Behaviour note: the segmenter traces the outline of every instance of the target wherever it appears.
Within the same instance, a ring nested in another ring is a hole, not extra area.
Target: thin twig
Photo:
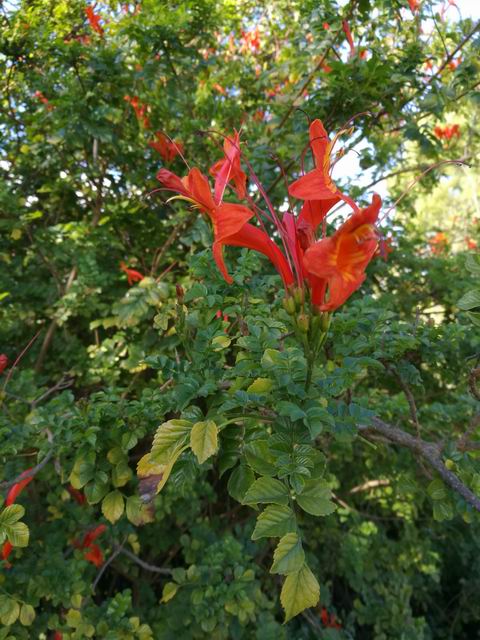
[[[125,555],[134,562],[144,569],[151,572],[160,574],[165,575],[172,575],[172,570],[165,568],[159,567],[146,562],[128,550],[121,547],[116,547],[117,552]]]
[[[21,481],[34,476],[47,464],[52,457],[54,452],[53,448],[47,452],[45,457],[34,467],[28,471],[21,474],[12,480],[0,483],[0,490],[8,489],[15,484]]]

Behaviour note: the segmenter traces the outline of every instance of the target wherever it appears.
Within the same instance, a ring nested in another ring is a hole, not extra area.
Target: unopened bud
[[[283,303],[283,305],[285,309],[289,315],[293,315],[295,313],[296,309],[295,301],[291,296],[284,298]]]
[[[185,293],[185,292],[182,286],[178,284],[176,286],[176,293],[178,302],[182,305]]]
[[[321,316],[322,320],[322,329],[324,332],[328,331],[330,325],[331,317],[329,313],[325,313]]]
[[[294,291],[294,299],[296,304],[300,307],[303,303],[303,290],[299,288],[296,288]]]
[[[307,333],[309,329],[309,317],[304,314],[300,314],[297,319],[297,323],[299,328],[302,333]]]

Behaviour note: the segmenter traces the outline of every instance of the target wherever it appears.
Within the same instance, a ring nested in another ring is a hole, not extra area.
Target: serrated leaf
[[[184,420],[170,420],[159,426],[154,437],[150,458],[151,463],[155,463],[168,464],[170,458],[176,454],[177,450],[183,446],[187,441],[193,426],[192,422]]]
[[[270,503],[282,505],[287,505],[289,495],[286,486],[278,480],[268,477],[260,477],[250,487],[243,500],[244,504]]]
[[[289,507],[278,505],[270,505],[258,516],[255,528],[251,537],[253,541],[265,537],[281,537],[290,532],[294,531],[296,527],[296,522],[294,513]]]
[[[314,479],[316,480],[307,480],[301,493],[295,497],[298,504],[303,510],[312,515],[319,516],[328,516],[336,510],[336,506],[331,500],[331,491],[327,483],[322,480]]]
[[[274,458],[270,451],[267,440],[256,440],[244,446],[244,452],[248,463],[258,474],[270,476],[276,474],[276,468],[274,464]]]
[[[110,484],[99,482],[94,481],[87,484],[84,489],[85,496],[89,504],[97,504],[104,497],[108,490]]]
[[[29,528],[25,523],[21,522],[16,522],[11,525],[4,525],[7,537],[11,544],[15,547],[24,547],[28,546],[29,538]]]
[[[305,556],[300,539],[297,533],[291,532],[283,536],[280,540],[274,552],[273,563],[270,571],[271,573],[287,575],[298,571],[303,565],[305,560]]]
[[[287,622],[307,608],[316,606],[320,597],[320,588],[317,580],[307,565],[305,563],[300,570],[287,576],[282,589],[280,599],[285,612],[285,622]]]
[[[480,306],[480,290],[476,289],[478,290],[473,290],[469,291],[457,302],[457,306],[464,311],[468,311],[475,308]]]
[[[200,464],[202,464],[217,451],[218,445],[218,428],[214,421],[209,420],[207,421],[195,423],[191,431],[190,438],[190,445]]]
[[[173,582],[167,582],[164,586],[162,593],[162,598],[160,602],[165,603],[172,599],[175,595],[179,589],[179,585]]]
[[[0,524],[6,526],[12,525],[22,518],[25,514],[25,510],[23,506],[18,504],[13,504],[6,507],[0,514]]]
[[[119,491],[115,490],[107,494],[103,500],[101,509],[103,514],[112,524],[116,522],[122,515],[124,511],[124,499],[122,494]]]

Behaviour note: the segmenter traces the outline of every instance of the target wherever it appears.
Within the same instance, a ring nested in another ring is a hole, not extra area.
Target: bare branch
[[[372,418],[370,425],[359,425],[359,428],[363,435],[368,437],[369,432],[379,433],[390,442],[407,448],[419,455],[431,465],[440,475],[446,484],[465,499],[474,509],[480,512],[480,499],[460,480],[456,474],[446,468],[441,458],[441,447],[438,443],[429,442],[416,438],[402,430],[386,423],[378,418]]]

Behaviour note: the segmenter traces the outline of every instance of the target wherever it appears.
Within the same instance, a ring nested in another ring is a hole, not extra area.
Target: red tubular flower
[[[93,564],[98,568],[102,565],[104,561],[104,557],[102,552],[99,546],[95,544],[91,544],[89,548],[90,550],[85,553],[84,556],[85,559]]]
[[[355,46],[349,25],[347,21],[343,19],[342,24],[342,28],[346,36],[350,49],[350,57],[353,57],[355,54]]]
[[[52,111],[54,109],[54,105],[52,105],[42,92],[37,90],[34,95],[38,100],[44,104],[48,111]]]
[[[341,193],[333,182],[330,176],[330,159],[335,139],[331,142],[325,129],[321,121],[317,119],[312,122],[310,126],[310,144],[315,162],[316,168],[311,171],[297,180],[289,186],[289,193],[293,196],[300,199],[316,201],[334,200],[336,202],[341,199],[350,205],[354,211],[359,210],[351,198]]]
[[[304,254],[303,263],[305,269],[308,274],[324,281],[328,287],[328,300],[324,300],[319,305],[320,311],[333,311],[343,304],[360,286],[366,278],[365,270],[377,248],[378,240],[374,224],[378,217],[381,201],[379,195],[374,195],[371,205],[353,214],[335,233],[332,237],[323,239],[308,248]],[[316,289],[320,290],[322,282],[317,282]]]
[[[86,498],[84,494],[80,491],[76,489],[70,484],[68,485],[67,486],[67,491],[78,504],[83,505],[86,503]]]
[[[412,13],[416,13],[420,6],[420,0],[408,0],[409,6]]]
[[[247,223],[254,215],[253,211],[243,205],[223,202],[216,202],[212,196],[208,179],[197,168],[193,168],[186,177],[182,179],[166,169],[161,169],[157,175],[157,179],[168,189],[175,191],[179,194],[178,198],[184,199],[209,216],[212,222],[214,231],[213,256],[218,268],[227,282],[232,283],[233,281],[226,268],[223,257],[223,249],[224,245],[245,247],[262,253],[270,259],[280,274],[286,286],[292,284],[294,279],[285,257],[277,246],[264,231],[252,225]],[[217,182],[224,179],[220,171],[217,175]]]
[[[156,141],[149,142],[148,145],[160,154],[165,162],[170,162],[178,155],[183,154],[184,149],[183,144],[179,141],[170,139],[160,131],[155,132]]]
[[[100,16],[94,12],[94,8],[89,5],[85,9],[85,13],[91,28],[101,36],[103,37],[104,33],[104,29],[100,26]]]
[[[5,541],[3,545],[1,551],[1,558],[5,561],[7,561],[13,549],[13,545],[8,541]],[[10,563],[7,563],[7,566],[11,567]]]
[[[150,128],[150,123],[149,119],[147,115],[148,105],[141,103],[138,96],[133,96],[125,95],[124,100],[130,104],[134,110],[136,115],[137,119],[143,124],[144,128]]]
[[[19,481],[12,486],[7,494],[5,506],[9,506],[13,504],[19,495],[23,490],[33,479],[33,475],[27,476],[32,470],[32,468],[27,468],[19,477]]]
[[[0,354],[0,373],[1,375],[8,365],[9,361],[7,355],[5,354]]]
[[[93,543],[99,536],[103,534],[106,529],[106,525],[101,524],[85,534],[82,542],[73,541],[73,546],[79,549],[85,550],[84,558],[93,564],[98,567],[102,565],[104,561],[104,557],[100,548],[97,544]]]
[[[235,191],[239,199],[244,199],[246,195],[246,187],[247,177],[241,168],[240,155],[241,157],[240,146],[240,134],[235,130],[233,137],[226,137],[224,143],[224,148],[225,156],[212,165],[209,172],[215,179],[215,185],[214,196],[217,203],[222,201],[225,189],[229,182],[232,180],[235,186]]]
[[[126,273],[128,285],[131,286],[136,282],[139,282],[143,280],[145,276],[138,271],[128,268],[126,264],[122,261],[120,264],[120,269]]]

